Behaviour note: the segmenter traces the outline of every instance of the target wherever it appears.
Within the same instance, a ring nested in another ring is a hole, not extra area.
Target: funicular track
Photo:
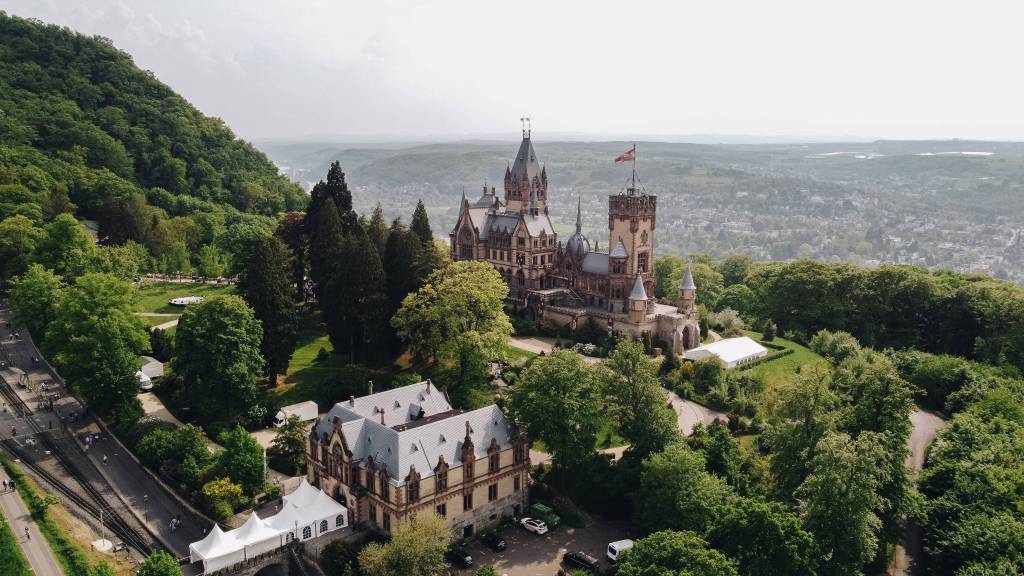
[[[0,378],[0,392],[18,416],[23,417],[34,436],[40,440],[47,451],[54,456],[60,465],[79,486],[70,485],[35,462],[19,444],[16,439],[4,439],[2,443],[7,452],[20,461],[36,475],[41,478],[63,496],[104,525],[126,545],[146,556],[152,553],[152,548],[144,537],[123,519],[107,502],[103,496],[85,477],[53,439],[50,433],[43,430],[39,424],[30,417],[32,412],[16,392],[4,381]],[[82,491],[88,496],[83,498]]]

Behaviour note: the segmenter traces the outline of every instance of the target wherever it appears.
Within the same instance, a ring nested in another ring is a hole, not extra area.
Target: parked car
[[[524,517],[520,521],[521,526],[528,531],[540,535],[546,534],[549,530],[547,525],[541,520],[528,517]]]
[[[625,539],[609,543],[606,553],[608,559],[612,564],[617,563],[623,552],[624,552],[634,546],[634,541],[629,539]]]
[[[489,532],[481,538],[482,542],[493,550],[496,551],[503,551],[506,547],[506,541],[496,532]]]
[[[586,569],[592,571],[597,571],[601,567],[598,559],[581,551],[576,551],[574,552],[567,552],[563,557],[563,562],[567,565]]]
[[[446,557],[455,567],[468,568],[473,565],[473,558],[465,549],[459,546],[455,546],[446,551]]]

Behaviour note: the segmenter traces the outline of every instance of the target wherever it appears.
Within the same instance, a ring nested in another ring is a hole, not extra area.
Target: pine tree
[[[397,309],[406,295],[420,287],[425,276],[420,274],[420,264],[423,248],[417,236],[413,232],[400,225],[393,226],[388,236],[383,261],[386,279],[386,290],[394,310]]]
[[[410,228],[416,235],[424,245],[428,245],[432,246],[433,242],[433,237],[427,213],[421,199],[419,200],[413,214]]]
[[[379,255],[385,254],[387,240],[389,232],[384,218],[381,204],[378,202],[373,211],[367,226],[366,230]]]
[[[260,348],[265,361],[264,374],[269,377],[272,386],[276,385],[277,375],[286,371],[296,343],[297,318],[294,303],[294,290],[291,284],[291,264],[288,249],[279,238],[271,236],[265,236],[255,243],[247,258],[248,262],[239,278],[238,291],[253,310],[257,319],[263,324],[263,336]]]
[[[336,301],[333,305],[336,311],[338,342],[332,336],[332,343],[338,352],[348,352],[353,360],[385,342],[390,308],[384,288],[384,273],[380,257],[364,230],[357,226],[343,243],[337,275],[331,286],[337,286]]]
[[[280,217],[274,234],[282,240],[291,252],[292,268],[292,282],[296,290],[297,299],[301,301],[306,299],[305,283],[306,265],[307,261],[306,252],[306,239],[303,228],[304,213],[298,212],[288,212]]]
[[[311,191],[311,199],[306,215],[307,233],[313,234],[312,227],[316,222],[320,211],[329,203],[334,205],[341,223],[343,234],[348,232],[356,223],[356,216],[353,210],[352,196],[345,180],[345,175],[338,161],[332,163],[329,169],[326,182],[322,181],[318,182]]]

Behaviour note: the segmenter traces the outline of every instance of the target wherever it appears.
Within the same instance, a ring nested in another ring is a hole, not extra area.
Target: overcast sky
[[[565,1],[289,0],[0,0],[6,11],[106,36],[207,114],[222,117],[239,135],[251,139],[319,136],[392,138],[517,133],[520,115],[531,115],[536,134],[567,132],[599,136],[707,134],[1024,139],[1024,76],[1022,72],[1024,3],[1015,1],[814,0],[569,2]]]

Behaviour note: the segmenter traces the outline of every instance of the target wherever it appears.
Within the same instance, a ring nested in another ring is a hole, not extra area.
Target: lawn
[[[221,294],[235,294],[235,286],[208,284],[184,283],[171,283],[160,282],[156,283],[145,283],[137,290],[137,297],[132,310],[138,312],[163,313],[181,313],[184,308],[171,305],[167,303],[171,298],[183,296],[211,296]]]
[[[749,372],[764,378],[767,391],[773,391],[779,385],[791,380],[801,366],[813,364],[823,360],[823,358],[809,349],[795,342],[784,338],[776,337],[771,343],[794,350],[793,353],[751,368]],[[761,332],[745,331],[746,335],[759,341],[762,337]],[[770,353],[775,351],[770,349]]]
[[[152,328],[158,325],[166,323],[175,319],[176,318],[164,316],[137,316],[142,323],[148,328]]]
[[[5,518],[0,515],[0,563],[4,568],[4,574],[8,574],[12,576],[30,576],[31,571],[28,563],[20,548],[17,540]]]
[[[518,364],[522,363],[524,364],[531,359],[538,355],[535,353],[517,348],[510,345],[505,345],[505,354],[508,361],[513,364]]]

